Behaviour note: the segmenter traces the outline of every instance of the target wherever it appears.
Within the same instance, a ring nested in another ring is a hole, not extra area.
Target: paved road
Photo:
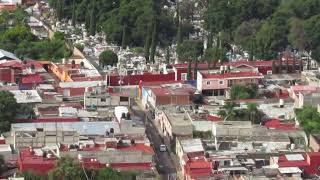
[[[152,117],[149,113],[144,111],[140,109],[136,102],[132,102],[132,107],[133,117],[138,117],[143,120],[144,120],[146,127],[146,132],[147,136],[153,145],[154,149],[156,153],[155,157],[156,167],[159,173],[162,177],[162,179],[169,180],[175,180],[176,178],[176,170],[173,163],[171,158],[168,152],[160,152],[159,149],[160,144],[162,144],[162,139],[158,133],[152,122]]]
[[[96,61],[99,59],[93,56],[86,56],[88,55],[85,56],[88,61],[97,69],[102,76],[105,76],[106,74],[107,73],[103,71],[103,70]]]

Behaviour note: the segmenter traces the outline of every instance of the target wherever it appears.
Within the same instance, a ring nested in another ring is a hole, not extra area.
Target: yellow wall
[[[62,81],[65,82],[71,82],[73,81],[69,75],[68,74],[68,69],[64,69],[64,71],[62,72],[60,72],[58,66],[52,63],[49,66],[49,68],[56,76],[57,77]]]

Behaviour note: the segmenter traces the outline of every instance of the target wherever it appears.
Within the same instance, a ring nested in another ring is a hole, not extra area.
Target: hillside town
[[[102,179],[107,180],[280,180],[320,180],[320,69],[318,65],[320,58],[320,0],[310,0],[302,6],[306,12],[300,14],[298,2],[291,0],[281,3],[271,0],[269,4],[261,0],[256,0],[259,8],[250,21],[260,21],[255,25],[246,21],[234,27],[238,20],[227,12],[241,14],[237,7],[248,8],[254,0],[248,0],[248,5],[243,3],[247,0],[195,0],[169,1],[143,0],[106,2],[99,0],[0,0],[0,179],[15,180],[55,179],[76,180]],[[290,10],[290,29],[283,33],[277,28],[268,31],[269,26],[282,27],[281,21],[287,14]],[[214,30],[217,20],[221,20],[221,29]],[[222,21],[223,17],[229,17],[230,23]],[[287,42],[280,44],[284,35]],[[105,15],[100,8],[109,11]],[[264,7],[270,9],[262,14]],[[220,13],[226,13],[217,18]]]

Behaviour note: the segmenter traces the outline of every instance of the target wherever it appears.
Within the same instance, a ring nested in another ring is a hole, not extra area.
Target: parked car
[[[159,148],[160,152],[164,152],[168,150],[167,149],[165,145],[163,144],[161,144]]]

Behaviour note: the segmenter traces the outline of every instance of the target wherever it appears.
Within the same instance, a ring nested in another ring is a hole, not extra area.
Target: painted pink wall
[[[229,81],[230,83],[231,79],[203,79],[202,82],[202,90],[222,89],[226,89],[227,88],[231,86],[231,85],[229,86]],[[249,78],[251,79],[235,79],[231,80],[234,82],[231,84],[235,85],[245,85],[253,83],[256,84],[259,82],[258,79],[253,79]],[[210,85],[207,85],[207,81],[210,81]],[[223,81],[223,84],[218,83],[221,81]]]
[[[203,79],[202,82],[202,90],[211,89],[226,89],[228,86],[228,81],[224,79]],[[223,81],[223,84],[222,85],[218,82]],[[210,85],[207,84],[208,81],[210,81]]]

